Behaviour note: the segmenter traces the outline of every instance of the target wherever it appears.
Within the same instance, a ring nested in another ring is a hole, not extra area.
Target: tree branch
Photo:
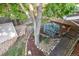
[[[35,18],[34,9],[32,4],[29,4],[29,11],[30,17],[33,19],[31,20],[35,20]]]
[[[28,17],[29,19],[30,17],[28,11],[25,10],[25,8],[21,2],[19,5],[24,12]]]

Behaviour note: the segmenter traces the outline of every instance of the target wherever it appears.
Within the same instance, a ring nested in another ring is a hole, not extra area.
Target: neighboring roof
[[[66,22],[70,22],[68,23],[73,25],[73,26],[78,28],[79,26],[79,13],[75,13],[77,14],[67,15],[69,16],[64,16],[63,18]]]
[[[75,13],[77,14],[67,15],[69,16],[64,16],[63,19],[68,20],[74,20],[79,19],[79,13]]]
[[[17,35],[16,31],[12,22],[8,23],[0,24],[0,43],[2,43],[15,37],[17,37]]]

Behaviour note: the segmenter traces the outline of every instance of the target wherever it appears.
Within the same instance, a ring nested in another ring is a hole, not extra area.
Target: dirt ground
[[[30,37],[29,41],[28,39],[27,48],[27,52],[29,53],[26,53],[30,56],[44,56],[44,53],[35,46],[34,39],[33,37]]]
[[[74,52],[73,50],[72,56],[79,56],[79,42],[78,42],[75,47]]]

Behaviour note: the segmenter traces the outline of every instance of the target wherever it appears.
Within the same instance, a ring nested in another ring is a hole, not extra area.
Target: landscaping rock
[[[8,23],[0,24],[0,55],[1,55],[7,51],[16,41],[18,36],[12,22]]]
[[[25,25],[19,25],[15,27],[18,35],[19,36],[25,35],[26,27]]]

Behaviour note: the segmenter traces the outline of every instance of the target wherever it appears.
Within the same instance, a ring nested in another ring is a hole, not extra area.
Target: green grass
[[[42,24],[45,24],[49,21],[46,19],[42,19],[41,23],[42,21]]]
[[[48,37],[44,37],[40,35],[40,42],[44,41],[47,45],[49,42],[49,37],[47,38]]]
[[[18,39],[15,44],[11,47],[9,49],[6,53],[3,54],[3,56],[24,56],[25,52],[25,44],[22,39]]]
[[[24,44],[23,43],[18,47],[12,47],[3,55],[8,56],[23,56],[24,54]]]

